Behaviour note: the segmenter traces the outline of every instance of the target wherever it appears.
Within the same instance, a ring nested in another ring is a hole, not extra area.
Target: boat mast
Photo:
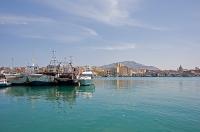
[[[51,65],[56,66],[57,60],[55,55],[56,51],[54,50],[52,50],[52,60],[50,62]]]
[[[74,73],[73,60],[71,55],[69,58],[69,63],[71,70],[72,75],[72,79],[76,78],[74,77]]]
[[[31,59],[32,63],[32,66],[35,67],[36,65],[36,61],[37,61],[35,56],[35,52],[33,50],[32,55],[32,61]]]
[[[14,58],[12,56],[11,61],[11,69],[13,72],[14,68]]]
[[[60,64],[62,63],[59,63],[57,59],[55,53],[57,52],[54,50],[52,50],[52,58],[50,62],[50,66],[54,69],[55,67],[56,69],[56,73],[59,74],[60,68]],[[53,71],[54,71],[55,70],[53,70]]]
[[[69,58],[69,63],[72,69],[73,64],[73,60],[71,55]]]

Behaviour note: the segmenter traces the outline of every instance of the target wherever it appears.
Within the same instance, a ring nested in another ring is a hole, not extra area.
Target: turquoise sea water
[[[119,132],[123,131],[130,132],[200,132],[200,78],[108,78],[95,79],[95,86],[73,87],[64,86],[60,87],[21,87],[23,86],[4,88],[0,88],[0,132],[63,132]]]

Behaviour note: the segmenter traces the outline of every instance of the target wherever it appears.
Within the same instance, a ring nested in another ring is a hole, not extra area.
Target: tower
[[[183,72],[183,67],[180,65],[178,69],[178,72]]]

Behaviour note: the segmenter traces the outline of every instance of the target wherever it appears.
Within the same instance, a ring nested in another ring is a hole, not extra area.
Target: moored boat
[[[59,85],[78,85],[78,81],[79,80],[75,79],[73,74],[67,73],[69,74],[58,74],[58,75],[55,79],[56,84]]]
[[[55,81],[57,85],[78,85],[79,83],[77,77],[79,71],[78,68],[73,67],[72,62],[72,60],[69,60],[71,61],[67,64],[66,62],[61,68],[61,65],[58,66],[60,70],[60,74],[59,72],[55,78]]]
[[[87,86],[93,84],[92,77],[93,79],[93,74],[89,67],[88,66],[84,72],[83,71],[79,78],[80,85],[85,86]]]
[[[37,74],[29,74],[28,77],[29,85],[37,86],[44,85],[52,85],[54,82],[55,77],[51,75]]]
[[[14,74],[5,74],[4,73],[5,77],[10,84],[11,82],[11,85],[26,85],[28,81],[27,75],[26,74],[16,73]]]
[[[39,66],[34,64],[31,66],[27,66],[26,73],[27,73],[28,85],[34,86],[49,85],[53,84],[54,82],[54,75],[49,74],[49,75],[47,74],[39,73]]]
[[[2,87],[6,87],[11,85],[10,84],[7,80],[4,75],[0,75],[0,88]]]

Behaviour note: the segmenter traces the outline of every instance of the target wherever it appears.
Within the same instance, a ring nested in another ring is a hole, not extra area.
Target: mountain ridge
[[[150,66],[138,63],[134,61],[121,61],[121,62],[117,62],[105,65],[99,67],[106,68],[114,68],[116,65],[118,63],[122,64],[130,68],[135,69],[141,69],[154,70],[158,70],[160,69],[154,66]]]

